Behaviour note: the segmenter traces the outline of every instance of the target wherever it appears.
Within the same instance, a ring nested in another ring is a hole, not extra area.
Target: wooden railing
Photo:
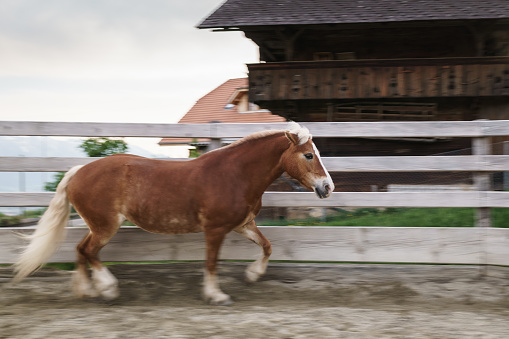
[[[477,228],[351,227],[261,227],[262,231],[273,243],[274,250],[272,258],[278,260],[442,263],[509,265],[509,230],[490,228],[490,207],[509,207],[509,192],[490,192],[489,173],[495,171],[509,171],[509,156],[497,156],[488,154],[490,137],[509,135],[509,121],[480,121],[464,122],[393,122],[361,123],[301,123],[309,128],[314,137],[470,137],[473,141],[473,156],[332,157],[322,159],[329,171],[360,172],[413,172],[472,171],[478,191],[466,192],[335,192],[330,198],[321,200],[312,193],[266,192],[263,197],[263,206],[314,207],[473,207],[477,209]],[[242,137],[256,131],[271,129],[284,129],[286,124],[132,124],[25,122],[0,122],[0,135],[19,136],[41,136],[176,137],[204,137],[213,139]],[[111,261],[154,260],[190,260],[203,259],[204,247],[201,234],[164,236],[150,234],[133,227],[125,227],[103,251],[103,260]],[[64,171],[78,164],[84,164],[94,160],[90,158],[52,158],[0,157],[0,171]],[[19,193],[0,193],[0,206],[47,206],[53,193]],[[222,259],[250,259],[258,253],[258,248],[233,233],[228,237],[222,252]],[[0,228],[0,263],[9,263],[15,259],[21,241],[13,235],[11,228]],[[87,230],[70,226],[68,239],[51,261],[74,261],[74,247]],[[32,232],[23,228],[22,232]]]
[[[341,99],[409,98],[497,96],[509,94],[509,57],[477,57],[471,58],[398,59],[378,60],[312,61],[249,64],[249,99],[253,102],[261,102],[278,100]]]

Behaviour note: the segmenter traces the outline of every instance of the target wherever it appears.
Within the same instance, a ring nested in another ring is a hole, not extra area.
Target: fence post
[[[480,156],[487,155],[491,154],[491,137],[477,137],[472,139],[472,154]],[[481,172],[476,172],[473,177],[475,188],[476,186],[477,191],[481,192],[480,195],[482,197],[483,192],[490,191],[492,187],[491,173]],[[476,227],[492,227],[491,213],[491,209],[488,207],[478,207],[476,211]]]
[[[221,138],[217,138],[217,125],[215,125],[221,123],[218,121],[211,121],[210,130],[211,139],[206,151],[208,152],[219,148],[222,146],[222,142]]]
[[[210,142],[207,148],[207,152],[210,151],[220,148],[222,144],[222,142],[220,138],[212,138],[214,139],[210,139]]]
[[[509,171],[504,171],[503,174],[503,190],[505,191],[509,190]],[[503,155],[509,155],[509,141],[504,141],[503,144]]]

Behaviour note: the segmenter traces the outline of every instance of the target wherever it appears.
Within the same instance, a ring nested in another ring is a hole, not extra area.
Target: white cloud
[[[176,123],[198,99],[228,79],[247,75],[246,63],[257,62],[257,47],[240,32],[217,33],[194,28],[220,4],[223,0],[198,0],[188,1],[166,0],[1,0],[0,5],[0,115],[0,120],[128,122],[163,123]]]

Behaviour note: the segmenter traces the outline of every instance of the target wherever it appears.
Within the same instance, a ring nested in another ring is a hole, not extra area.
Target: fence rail
[[[465,207],[480,208],[509,207],[509,193],[504,192],[454,191],[444,192],[336,192],[326,199],[318,199],[314,193],[302,192],[265,192],[262,198],[262,206],[267,207],[382,207],[430,207],[434,208],[451,207]],[[53,194],[48,192],[39,193],[0,193],[0,206],[9,207],[31,207],[48,206]]]
[[[471,171],[478,191],[417,192],[336,192],[328,199],[320,200],[312,193],[266,192],[263,197],[263,206],[297,207],[477,207],[479,225],[489,226],[489,207],[509,207],[509,192],[491,192],[486,180],[492,171],[509,171],[509,156],[490,155],[488,149],[490,137],[509,135],[509,121],[496,121],[480,120],[456,122],[387,122],[365,123],[301,123],[309,128],[314,137],[385,137],[470,137],[473,141],[473,156],[337,157],[323,158],[324,164],[332,172],[416,172]],[[422,228],[402,227],[398,228],[358,227],[264,227],[263,231],[274,244],[273,260],[293,260],[454,263],[509,265],[509,230],[486,228]],[[285,128],[287,124],[127,124],[36,122],[8,122],[0,122],[0,136],[171,137],[204,137],[213,139],[242,137],[256,131]],[[156,236],[131,227],[123,229],[105,250],[104,259],[120,261],[139,260],[194,260],[203,258],[203,244],[201,235]],[[52,172],[65,171],[76,165],[90,163],[94,158],[26,157],[0,157],[0,171]],[[0,193],[0,206],[22,207],[33,206],[48,206],[53,193]],[[222,255],[226,259],[250,259],[257,251],[235,235],[230,235]],[[0,263],[13,262],[20,241],[12,235],[12,229],[0,227]],[[61,251],[51,260],[58,261],[74,261],[74,245],[87,229],[69,228],[69,235]],[[130,252],[122,251],[126,243]]]
[[[323,162],[329,171],[334,172],[428,172],[453,171],[463,171],[482,172],[505,171],[509,170],[509,155],[469,155],[467,156],[398,156],[376,157],[329,157],[323,158]],[[0,171],[47,172],[67,171],[74,166],[87,164],[98,159],[96,158],[64,157],[0,157]],[[190,160],[188,159],[170,159],[173,160]]]
[[[465,228],[434,228],[348,227],[290,227],[260,226],[260,230],[273,244],[272,260],[310,261],[367,262],[463,264],[481,264],[508,265],[507,254],[507,233],[505,229]],[[162,235],[151,234],[135,227],[124,227],[101,252],[101,260],[106,261],[149,261],[172,260],[200,260],[204,258],[205,245],[202,234]],[[221,259],[232,260],[249,260],[257,257],[260,251],[258,247],[234,232],[227,236],[221,254]],[[75,260],[75,246],[86,234],[88,229],[80,227],[68,228],[67,239],[59,251],[49,261],[54,262],[71,262]],[[19,230],[13,228],[4,230],[0,240],[0,253],[2,261],[9,263],[16,260],[22,240],[15,236],[12,231],[30,233],[31,229]]]
[[[273,129],[284,129],[287,125],[283,123],[269,123],[265,124],[251,123],[172,124],[107,123],[42,122],[30,122],[0,121],[0,136],[59,136],[112,137],[178,137],[187,138],[191,137],[220,138],[242,137],[257,131]],[[509,120],[478,120],[474,121],[443,121],[421,122],[309,122],[301,124],[308,128],[314,137],[454,137],[478,137],[501,136],[509,135]]]

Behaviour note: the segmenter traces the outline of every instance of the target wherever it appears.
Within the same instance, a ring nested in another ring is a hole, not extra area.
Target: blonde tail
[[[30,242],[20,256],[17,262],[13,265],[15,274],[13,282],[18,282],[40,268],[56,251],[61,243],[65,238],[66,232],[65,228],[68,222],[70,211],[70,206],[66,191],[66,188],[70,180],[74,175],[82,166],[76,166],[67,172],[57,187],[56,192],[50,203],[48,208],[39,221],[34,233],[23,237],[29,239]]]

